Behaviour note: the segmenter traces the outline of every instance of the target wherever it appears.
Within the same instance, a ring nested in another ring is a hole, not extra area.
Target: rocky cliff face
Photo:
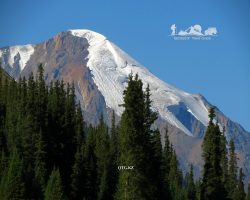
[[[123,91],[126,86],[128,74],[132,72],[137,73],[144,83],[150,85],[153,103],[153,109],[157,112],[159,117],[155,125],[162,130],[168,125],[170,134],[170,138],[180,158],[181,164],[185,170],[189,163],[194,163],[197,176],[202,166],[201,151],[201,146],[208,119],[209,102],[202,95],[189,94],[166,83],[160,80],[151,73],[144,67],[103,36],[92,31],[86,30],[72,30],[60,33],[51,39],[42,43],[34,45],[19,46],[0,48],[0,60],[3,68],[13,77],[17,79],[21,76],[28,76],[31,72],[36,73],[38,64],[43,63],[45,71],[45,78],[47,82],[59,79],[69,83],[74,83],[76,92],[77,99],[81,104],[83,110],[85,121],[92,124],[97,124],[100,114],[103,113],[107,123],[110,123],[110,113],[113,109],[119,119],[124,108],[119,106],[122,102]],[[239,124],[233,122],[217,109],[217,118],[218,122],[221,127],[225,126],[227,139],[234,139],[235,142],[240,164],[244,169],[246,176],[249,177],[250,165],[250,134],[243,129]]]

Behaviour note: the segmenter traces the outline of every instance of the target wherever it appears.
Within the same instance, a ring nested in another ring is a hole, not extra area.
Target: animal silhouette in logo
[[[177,34],[177,27],[174,23],[173,26],[172,24],[170,28],[172,31],[171,36],[177,36],[175,35],[182,36],[213,36],[217,35],[217,31],[216,27],[210,27],[205,30],[203,34],[201,25],[198,24],[191,26],[185,30],[180,30]]]
[[[216,27],[212,27],[208,28],[206,31],[205,29],[205,34],[206,36],[210,36],[217,35],[217,31]]]

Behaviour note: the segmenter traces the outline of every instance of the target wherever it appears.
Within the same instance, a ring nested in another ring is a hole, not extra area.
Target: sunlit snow
[[[9,55],[9,57],[8,62],[11,67],[13,67],[13,65],[15,62],[15,60],[19,53],[20,57],[19,62],[19,64],[21,71],[23,70],[27,63],[30,58],[30,57],[34,52],[34,47],[31,45],[24,45],[22,46],[13,46],[8,49],[6,49],[0,50],[0,57],[4,56],[3,55],[8,53]]]
[[[90,45],[88,49],[89,53],[89,59],[87,65],[93,74],[93,78],[98,88],[104,96],[107,106],[113,109],[120,116],[124,108],[118,106],[123,103],[123,91],[126,86],[126,82],[128,75],[132,72],[137,73],[142,80],[145,87],[148,83],[151,89],[153,104],[153,109],[157,111],[159,115],[173,125],[179,128],[187,134],[192,135],[190,131],[168,110],[168,106],[173,105],[177,105],[181,102],[185,103],[190,113],[202,123],[206,126],[208,122],[208,112],[201,98],[198,96],[193,95],[180,90],[162,81],[155,76],[148,70],[136,61],[101,34],[88,30],[69,30],[71,34],[78,37],[82,37],[87,39]]]

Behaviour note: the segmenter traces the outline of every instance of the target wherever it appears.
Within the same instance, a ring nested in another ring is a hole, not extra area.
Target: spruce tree
[[[176,154],[174,150],[172,148],[172,153],[170,161],[170,166],[168,181],[169,179],[169,187],[171,198],[173,200],[181,200],[185,198],[185,196],[184,192],[182,188],[182,173],[180,169],[179,170],[179,166]]]
[[[165,145],[163,151],[163,162],[162,166],[163,176],[163,196],[165,199],[169,199],[171,198],[170,189],[170,182],[169,177],[170,167],[170,163],[172,155],[172,151],[170,141],[169,142],[168,130],[166,126],[165,131],[165,139],[164,141]]]
[[[71,187],[71,199],[83,199],[85,194],[84,191],[85,178],[84,153],[84,145],[81,145],[77,150],[77,151],[75,155],[75,160],[72,171],[71,180],[72,178]]]
[[[24,170],[23,166],[23,162],[20,158],[16,149],[14,149],[10,160],[7,168],[5,168],[4,174],[1,180],[0,187],[0,195],[1,199],[5,200],[14,199],[25,199],[25,186],[23,176],[23,170]]]
[[[35,187],[37,196],[41,199],[42,199],[43,195],[46,185],[47,172],[45,160],[46,159],[46,155],[44,142],[42,138],[42,134],[41,130],[37,136],[35,146],[35,150],[34,154],[35,158],[34,165]]]
[[[154,196],[155,196],[157,200],[161,199],[163,195],[163,179],[162,162],[163,164],[162,152],[161,137],[160,132],[158,129],[154,131],[152,135],[152,157],[151,166],[152,184],[156,186],[155,187]]]
[[[237,186],[235,189],[235,191],[233,195],[233,200],[245,200],[246,195],[244,189],[244,176],[242,168],[240,168],[239,172],[239,176]]]
[[[118,157],[118,128],[116,125],[115,117],[115,113],[113,110],[111,124],[111,128],[110,135],[111,133],[110,142],[110,158],[109,156],[111,166],[109,168],[110,175],[109,190],[110,194],[112,194],[112,195],[111,199],[115,198],[113,197],[116,190],[117,183],[118,177],[117,163]]]
[[[233,140],[231,140],[229,144],[229,164],[228,177],[228,181],[227,185],[229,198],[234,199],[235,194],[237,186],[237,158],[235,152],[235,148]]]
[[[187,183],[187,199],[190,200],[195,200],[196,196],[196,190],[194,181],[193,172],[193,167],[191,164],[190,169],[190,170],[188,174]]]
[[[227,142],[225,134],[225,127],[223,127],[223,131],[221,135],[221,152],[222,160],[221,158],[222,174],[222,181],[223,183],[226,187],[226,189],[228,189],[227,186],[228,182],[228,157]]]
[[[47,200],[61,200],[65,199],[63,191],[62,181],[61,180],[60,173],[58,169],[53,169],[50,176],[45,190],[44,199]]]
[[[148,199],[152,200],[156,198],[153,196],[154,186],[150,182],[151,178],[149,174],[150,172],[150,162],[151,158],[148,152],[151,149],[150,132],[149,128],[153,120],[152,115],[152,111],[149,110],[150,103],[145,101],[145,94],[142,88],[143,84],[136,74],[134,78],[131,74],[129,77],[128,85],[124,92],[124,111],[121,118],[121,122],[118,141],[119,145],[119,154],[118,165],[128,167],[132,166],[131,169],[119,170],[119,176],[118,185],[116,195],[116,200],[137,199]]]
[[[98,189],[97,184],[97,170],[96,172],[97,166],[97,160],[95,152],[96,144],[96,134],[95,127],[94,129],[91,125],[88,129],[88,131],[86,141],[86,145],[84,154],[85,166],[85,175],[86,177],[84,190],[85,192],[85,199],[92,200],[96,200],[97,198]]]
[[[223,200],[226,199],[227,194],[224,186],[222,181],[223,175],[222,167],[221,165],[222,161],[221,140],[221,133],[218,125],[213,122],[215,116],[215,112],[214,108],[211,108],[209,114],[209,118],[210,118],[208,126],[205,135],[202,147],[203,151],[203,154],[202,154],[204,162],[203,176],[201,188],[201,195],[200,199],[203,200],[215,200],[219,199]]]
[[[84,137],[85,137],[83,124],[84,124],[80,105],[79,103],[76,110],[75,123],[75,133],[76,131],[75,139],[76,149],[75,158],[72,171],[71,178],[71,199],[83,199],[85,194],[84,187],[86,177],[85,176],[85,162],[84,158],[85,144]]]
[[[110,140],[108,132],[108,127],[105,125],[103,115],[101,115],[99,124],[97,128],[96,141],[96,145],[95,152],[97,160],[97,184],[99,188],[97,199],[100,200],[109,199],[110,195],[108,185],[109,187],[109,175],[108,171],[110,166],[109,152],[110,144]]]

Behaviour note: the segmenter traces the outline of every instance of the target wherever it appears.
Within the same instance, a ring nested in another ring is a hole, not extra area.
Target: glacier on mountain
[[[137,73],[144,83],[144,87],[149,84],[151,91],[153,103],[152,104],[153,109],[158,112],[161,117],[180,129],[188,135],[192,136],[191,131],[179,121],[173,113],[169,110],[169,106],[176,105],[183,103],[187,106],[187,111],[203,124],[205,127],[208,122],[208,111],[199,95],[195,95],[184,92],[162,81],[155,76],[148,70],[136,61],[101,34],[88,30],[69,30],[70,33],[75,36],[85,38],[88,40],[89,45],[88,49],[89,53],[87,66],[91,71],[95,83],[105,99],[107,106],[112,109],[120,116],[123,110],[123,108],[119,105],[123,103],[123,92],[126,86],[126,79],[130,73]]]

